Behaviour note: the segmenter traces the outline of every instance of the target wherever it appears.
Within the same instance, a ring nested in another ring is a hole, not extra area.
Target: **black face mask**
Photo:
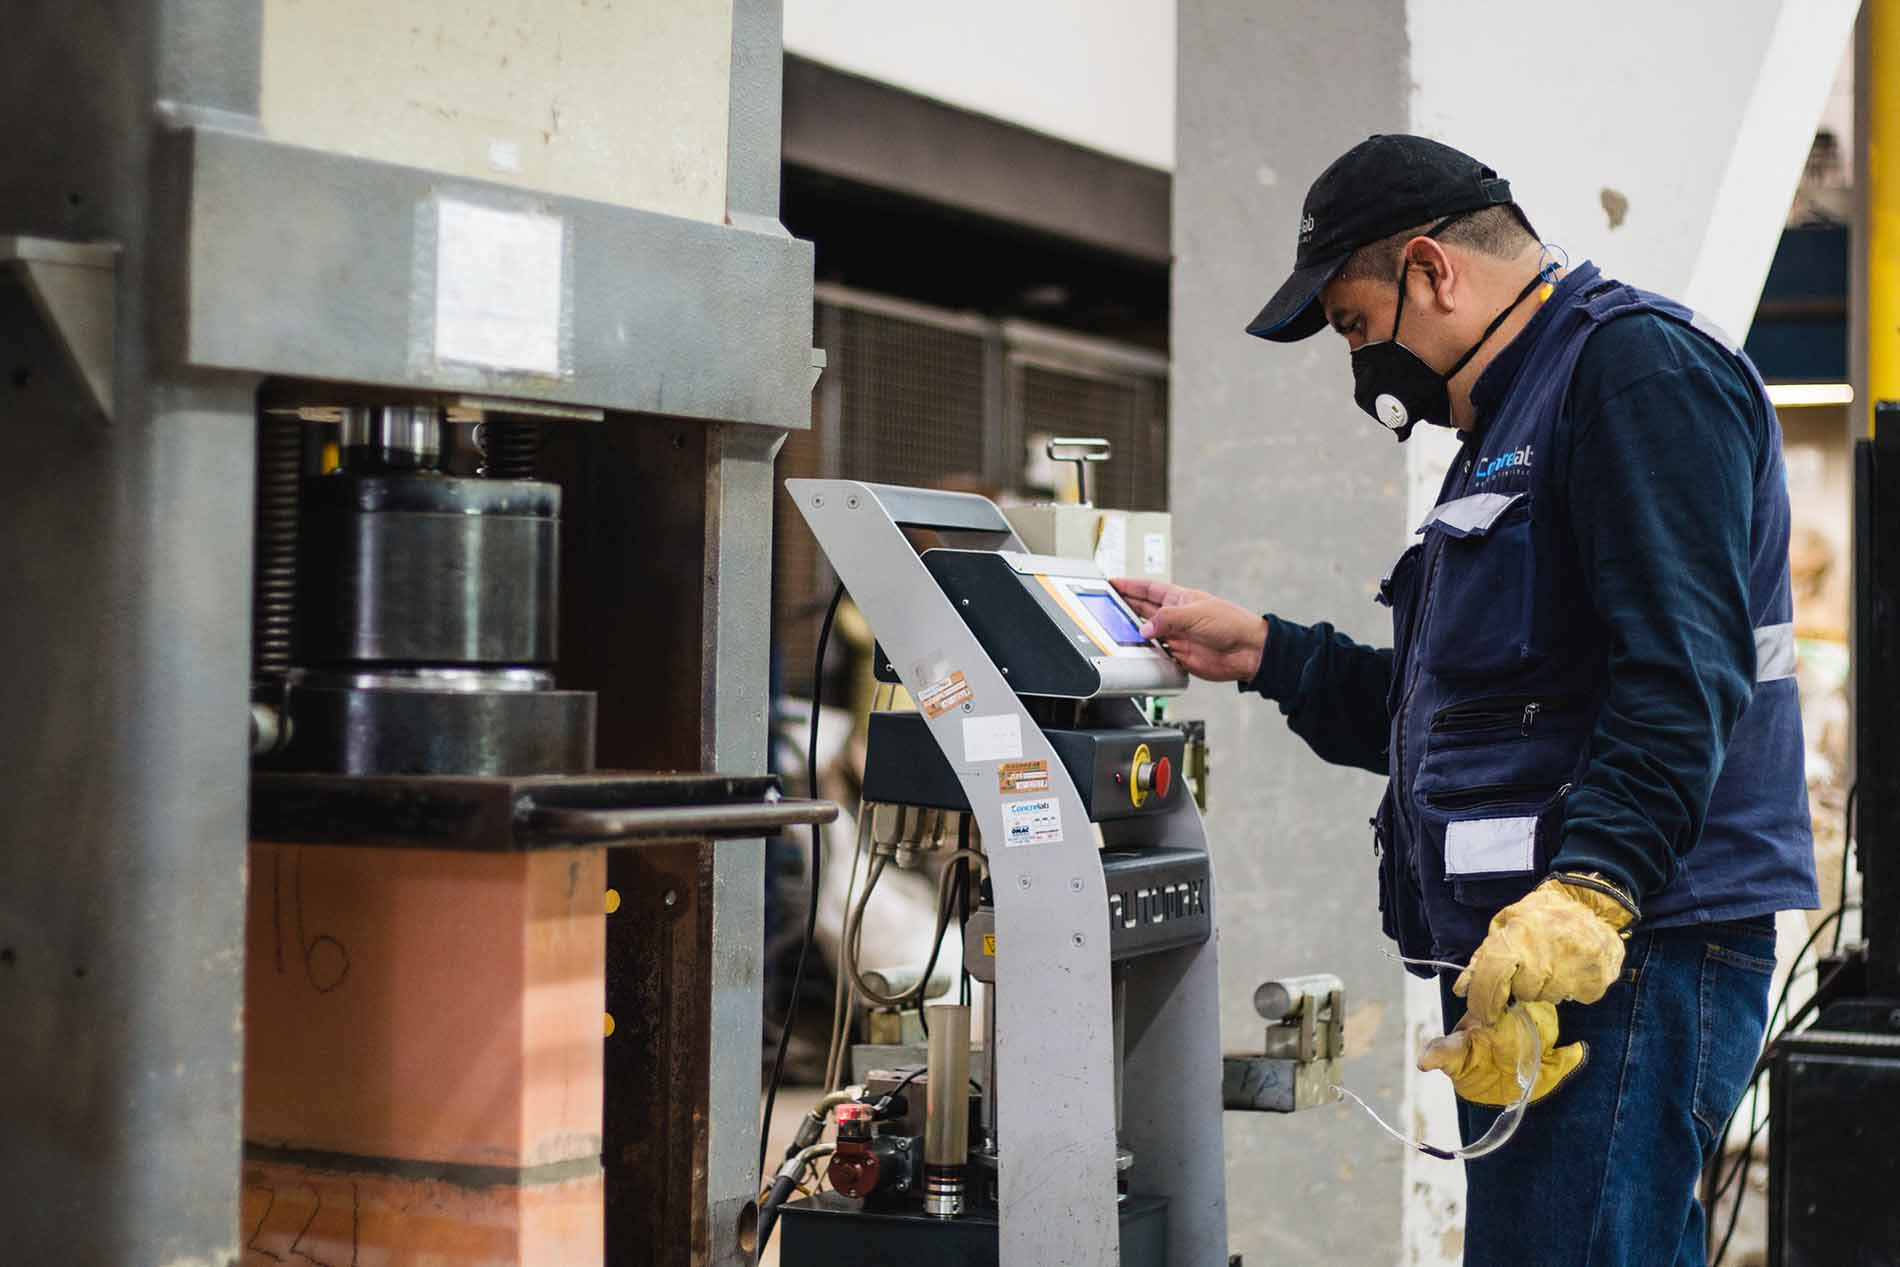
[[[1392,338],[1367,344],[1351,353],[1355,401],[1368,415],[1395,434],[1397,440],[1404,443],[1419,420],[1446,427],[1452,425],[1448,386],[1516,307],[1546,280],[1547,271],[1540,271],[1489,324],[1476,342],[1442,375],[1423,361],[1418,355],[1397,340],[1406,293],[1405,274],[1401,274]]]

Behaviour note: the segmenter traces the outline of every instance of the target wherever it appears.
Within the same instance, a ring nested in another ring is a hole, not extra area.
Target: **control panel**
[[[921,560],[1018,695],[1081,699],[1103,696],[1170,695],[1186,689],[1187,673],[1157,644],[1140,636],[1140,621],[1093,562],[1004,551],[924,550]]]
[[[1161,812],[1184,794],[1179,773],[1185,754],[1185,736],[1171,727],[1132,727],[1096,730],[1045,729],[1043,733],[1080,794],[1092,823]],[[931,735],[923,715],[910,712],[876,712],[870,719],[863,792],[867,801],[963,811],[970,809],[964,787]],[[1014,762],[999,769],[999,794],[1009,797],[1047,791],[1048,773],[1039,762]]]

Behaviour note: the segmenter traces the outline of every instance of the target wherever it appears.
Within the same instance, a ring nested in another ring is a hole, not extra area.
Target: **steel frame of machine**
[[[781,7],[776,0],[734,0],[725,224],[700,222],[282,144],[258,124],[264,0],[121,0],[89,6],[27,0],[7,9],[0,76],[10,176],[0,195],[0,415],[14,452],[0,470],[0,645],[12,670],[0,701],[0,763],[16,786],[0,828],[0,1003],[20,1026],[0,1050],[0,1172],[10,1177],[0,1212],[20,1261],[220,1263],[238,1254],[245,852],[250,805],[246,711],[256,419],[261,385],[273,377],[603,408],[605,442],[561,460],[615,496],[594,499],[591,563],[618,573],[583,613],[599,623],[639,617],[620,641],[567,622],[602,702],[601,759],[609,767],[754,771],[765,768],[772,461],[786,430],[809,426],[812,250],[778,226]],[[688,842],[621,853],[622,888],[648,882],[681,895],[671,921],[620,921],[609,954],[666,973],[681,1001],[645,1055],[694,1072],[657,1130],[664,1189],[643,1191],[640,1261],[739,1263],[748,1259],[755,1176],[762,851]],[[442,196],[556,218],[566,227],[569,340],[558,376],[489,372],[413,355],[422,206]],[[691,556],[655,578],[631,541]],[[610,1060],[608,1165],[616,1145]]]

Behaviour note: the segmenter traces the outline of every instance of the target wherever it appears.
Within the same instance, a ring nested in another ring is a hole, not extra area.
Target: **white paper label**
[[[966,717],[962,721],[966,763],[1019,759],[1022,755],[1022,743],[1019,719],[1015,713]]]
[[[1051,796],[1007,801],[1002,804],[1005,827],[1005,844],[1009,847],[1059,842],[1063,840],[1059,801]]]
[[[1093,561],[1106,577],[1127,576],[1127,520],[1120,513],[1106,512],[1100,521]]]
[[[1143,544],[1143,557],[1144,573],[1151,575],[1164,575],[1168,568],[1168,540],[1166,534],[1158,533],[1149,533],[1144,535]]]
[[[520,146],[515,142],[498,139],[493,139],[489,141],[488,152],[490,166],[498,171],[517,173],[521,170]]]
[[[499,209],[445,199],[438,202],[434,348],[436,360],[552,375],[560,372],[560,335],[563,292],[564,222],[558,217]]]
[[[1527,872],[1533,868],[1537,819],[1534,815],[1519,817],[1458,821],[1448,824],[1446,835],[1446,877],[1509,872]]]

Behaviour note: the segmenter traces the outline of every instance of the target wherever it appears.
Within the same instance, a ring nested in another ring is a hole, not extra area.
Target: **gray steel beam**
[[[706,436],[704,580],[701,621],[701,768],[710,771],[764,771],[770,708],[771,589],[774,463],[788,427],[809,427],[816,355],[812,351],[812,247],[792,239],[779,222],[783,18],[780,0],[736,0],[733,16],[727,181],[728,222],[787,244],[801,271],[784,285],[784,298],[798,305],[789,345],[803,372],[795,384],[776,377],[760,386],[773,394],[772,407],[744,418],[777,426],[720,425]],[[712,852],[711,982],[707,1218],[710,1265],[734,1267],[750,1262],[755,1243],[763,975],[765,851],[762,843]]]
[[[794,56],[784,59],[784,163],[917,198],[1162,266],[1169,262],[1171,177],[1166,173]]]
[[[702,420],[809,426],[813,247],[788,235],[540,194],[272,142],[252,134],[193,126],[166,145],[167,179],[185,191],[189,250],[181,280],[185,306],[176,330],[178,360],[200,367],[560,402]],[[556,377],[437,362],[429,337],[433,309],[416,301],[435,265],[432,208],[439,197],[562,218],[568,236],[571,330],[564,371]]]
[[[705,588],[702,621],[702,770],[759,772],[766,768],[771,627],[772,499],[775,458],[785,436],[780,430],[726,424],[707,435]],[[765,852],[762,841],[755,846],[724,847],[713,852],[712,974],[709,1169],[711,1263],[734,1267],[748,1261],[757,1179]]]
[[[168,189],[150,177],[155,117],[210,106],[239,122],[256,108],[258,3],[124,0],[78,6],[47,0],[9,4],[0,52],[0,111],[8,136],[6,176],[0,182],[0,233],[120,244],[109,424],[17,285],[0,298],[0,433],[10,445],[0,476],[0,750],[10,796],[0,819],[0,1003],[9,1031],[0,1051],[0,1215],[8,1261],[222,1267],[238,1258],[247,692],[254,380],[250,375],[183,373],[155,356],[150,335],[173,317],[151,285],[166,252]]]

